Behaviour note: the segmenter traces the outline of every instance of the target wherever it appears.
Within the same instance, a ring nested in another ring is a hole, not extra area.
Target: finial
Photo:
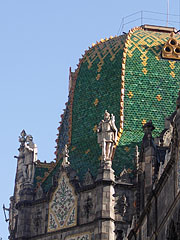
[[[20,134],[19,139],[20,144],[21,142],[21,146],[23,146],[26,140],[25,136],[26,138],[26,133],[24,129],[23,129]]]
[[[20,135],[23,137],[27,136],[26,135],[26,133],[24,129],[22,130]]]

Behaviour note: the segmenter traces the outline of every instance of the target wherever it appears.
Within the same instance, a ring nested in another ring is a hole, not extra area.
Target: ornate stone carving
[[[118,198],[115,208],[117,214],[118,213],[123,217],[124,217],[127,210],[128,205],[126,196],[125,195],[124,193],[123,195]]]
[[[24,156],[23,171],[23,175],[26,183],[27,182],[33,182],[34,172],[34,162],[38,161],[37,160],[37,148],[35,144],[33,142],[33,137],[31,135],[27,135],[24,147]]]
[[[110,115],[106,109],[104,116],[104,120],[101,121],[98,126],[97,130],[98,138],[98,142],[102,149],[102,161],[111,160],[113,151],[113,148],[117,140],[117,129],[115,125],[115,117],[112,113],[110,117]]]
[[[93,204],[92,199],[89,195],[85,201],[84,208],[85,214],[88,220],[89,216],[89,215],[93,206]]]
[[[155,128],[153,125],[151,119],[150,121],[145,124],[144,124],[143,128],[144,132],[143,143],[143,150],[144,150],[149,147],[150,147],[150,146],[154,148],[154,144],[152,136],[152,132]]]
[[[36,192],[35,199],[37,200],[43,198],[43,190],[41,186],[39,186]]]
[[[89,169],[88,170],[87,172],[86,172],[83,185],[85,186],[93,184],[94,182],[92,175]]]
[[[164,170],[164,166],[162,162],[160,162],[158,174],[158,180],[159,180]]]
[[[163,138],[163,146],[168,147],[170,146],[172,138],[173,128],[172,124],[171,123],[169,129],[166,129],[168,130],[164,133]]]
[[[17,179],[19,179],[21,175],[20,172],[22,172],[23,180],[24,183],[31,183],[33,182],[34,174],[34,162],[38,161],[37,160],[37,148],[36,144],[33,143],[33,137],[30,135],[26,135],[26,134],[25,130],[22,130],[22,131],[19,138],[20,146],[18,150],[19,150],[19,156],[16,156],[14,157],[18,159],[18,168],[17,172],[18,174]]]
[[[140,155],[139,150],[137,145],[136,144],[135,157],[135,161],[134,159],[135,163],[135,166],[137,171],[141,170],[140,169],[139,158]]]
[[[119,176],[119,180],[122,182],[131,183],[130,175],[126,169],[124,168],[122,172],[121,172]]]
[[[24,149],[26,138],[26,134],[25,130],[21,130],[23,131],[20,133],[19,141],[20,143],[20,147],[19,151],[22,152],[20,151],[23,147]]]
[[[68,161],[69,156],[69,152],[68,147],[66,144],[63,151],[63,159],[62,166],[67,166],[71,163]]]
[[[69,181],[68,177],[67,177],[66,173],[62,173],[62,174],[58,182],[58,184],[57,188],[53,194],[51,200],[49,204],[49,209],[48,228],[48,232],[50,232],[58,230],[75,226],[77,223],[77,196],[76,196],[73,188]]]

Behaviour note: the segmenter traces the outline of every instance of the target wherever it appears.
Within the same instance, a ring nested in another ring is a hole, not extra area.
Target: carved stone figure
[[[39,186],[36,192],[35,199],[37,200],[43,198],[43,190],[41,186]]]
[[[135,165],[137,172],[139,169],[139,154],[140,156],[139,150],[137,145],[136,144],[135,157]]]
[[[173,127],[171,123],[170,126],[168,130],[164,133],[163,138],[163,146],[168,147],[170,146],[173,132]]]
[[[89,215],[93,206],[93,204],[92,199],[89,195],[85,201],[84,209],[86,217],[87,217],[88,220],[89,216]]]
[[[119,213],[123,218],[127,210],[128,205],[126,196],[125,195],[124,193],[121,197],[120,195],[119,197],[116,204],[115,209],[117,213]]]
[[[34,228],[36,232],[37,235],[38,233],[41,228],[40,228],[42,221],[42,211],[39,209],[37,209],[36,212],[33,217]]]
[[[33,142],[33,137],[30,135],[29,134],[26,138],[26,141],[24,147],[24,154],[23,171],[23,175],[26,183],[27,182],[33,182],[34,162],[37,161],[37,148],[35,144]]]
[[[63,151],[63,159],[62,166],[65,166],[70,164],[70,162],[68,160],[69,156],[69,152],[68,147],[66,144],[65,147]]]
[[[94,182],[93,177],[90,171],[90,170],[89,168],[87,172],[86,172],[83,185],[85,186],[92,185]]]
[[[113,148],[117,140],[117,129],[115,125],[115,117],[112,113],[110,117],[110,115],[106,109],[104,116],[104,120],[102,120],[99,124],[97,129],[98,137],[98,142],[102,148],[102,158],[104,161],[112,158]]]

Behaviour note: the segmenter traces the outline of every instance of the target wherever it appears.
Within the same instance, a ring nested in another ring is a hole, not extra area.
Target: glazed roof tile
[[[113,165],[116,175],[120,174],[124,167],[132,169],[135,149],[135,145],[140,145],[143,136],[142,123],[151,120],[156,128],[154,131],[154,136],[158,136],[164,128],[164,118],[172,113],[175,109],[175,103],[179,87],[180,61],[164,59],[161,58],[161,53],[163,46],[170,36],[169,33],[164,33],[152,31],[146,31],[141,28],[135,28],[127,34],[110,39],[95,45],[86,52],[84,56],[80,61],[79,66],[74,75],[67,106],[59,132],[57,150],[57,156],[60,156],[64,145],[68,143],[70,152],[69,159],[71,163],[71,167],[77,171],[80,178],[82,179],[89,168],[91,172],[96,177],[98,167],[100,163],[101,150],[97,142],[97,135],[94,129],[103,118],[105,109],[116,116],[116,125],[119,129],[119,139],[113,161]],[[176,34],[176,39],[180,42],[180,36]],[[49,175],[48,179],[52,178]]]

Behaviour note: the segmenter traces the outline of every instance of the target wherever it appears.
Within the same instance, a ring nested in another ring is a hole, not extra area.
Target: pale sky
[[[130,14],[143,10],[167,13],[167,0],[153,0],[149,1],[143,0],[131,0],[127,1],[115,0],[93,0],[89,1],[83,0],[68,0],[64,1],[58,0],[0,0],[0,29],[1,33],[0,42],[0,107],[1,111],[0,124],[1,167],[0,182],[0,236],[4,240],[8,239],[8,225],[4,219],[2,208],[3,202],[8,208],[9,202],[9,197],[13,195],[17,160],[13,157],[18,154],[18,148],[19,146],[18,137],[22,129],[25,129],[27,133],[33,135],[34,141],[38,147],[38,158],[42,161],[52,161],[55,157],[54,153],[56,144],[55,141],[61,115],[68,97],[68,80],[69,66],[74,70],[85,50],[95,42],[107,37],[118,35],[122,18]],[[152,14],[147,12],[143,14],[144,18],[143,23],[162,25],[166,25],[166,16],[159,14]],[[126,25],[123,31],[127,32],[129,28],[141,25],[140,13],[126,19],[126,22],[138,19],[140,19],[130,24]],[[170,1],[169,6],[169,13],[179,15],[179,0]],[[178,30],[180,27],[180,18],[171,16],[169,18],[172,22],[168,26],[175,26]],[[155,22],[149,19],[156,18]]]

